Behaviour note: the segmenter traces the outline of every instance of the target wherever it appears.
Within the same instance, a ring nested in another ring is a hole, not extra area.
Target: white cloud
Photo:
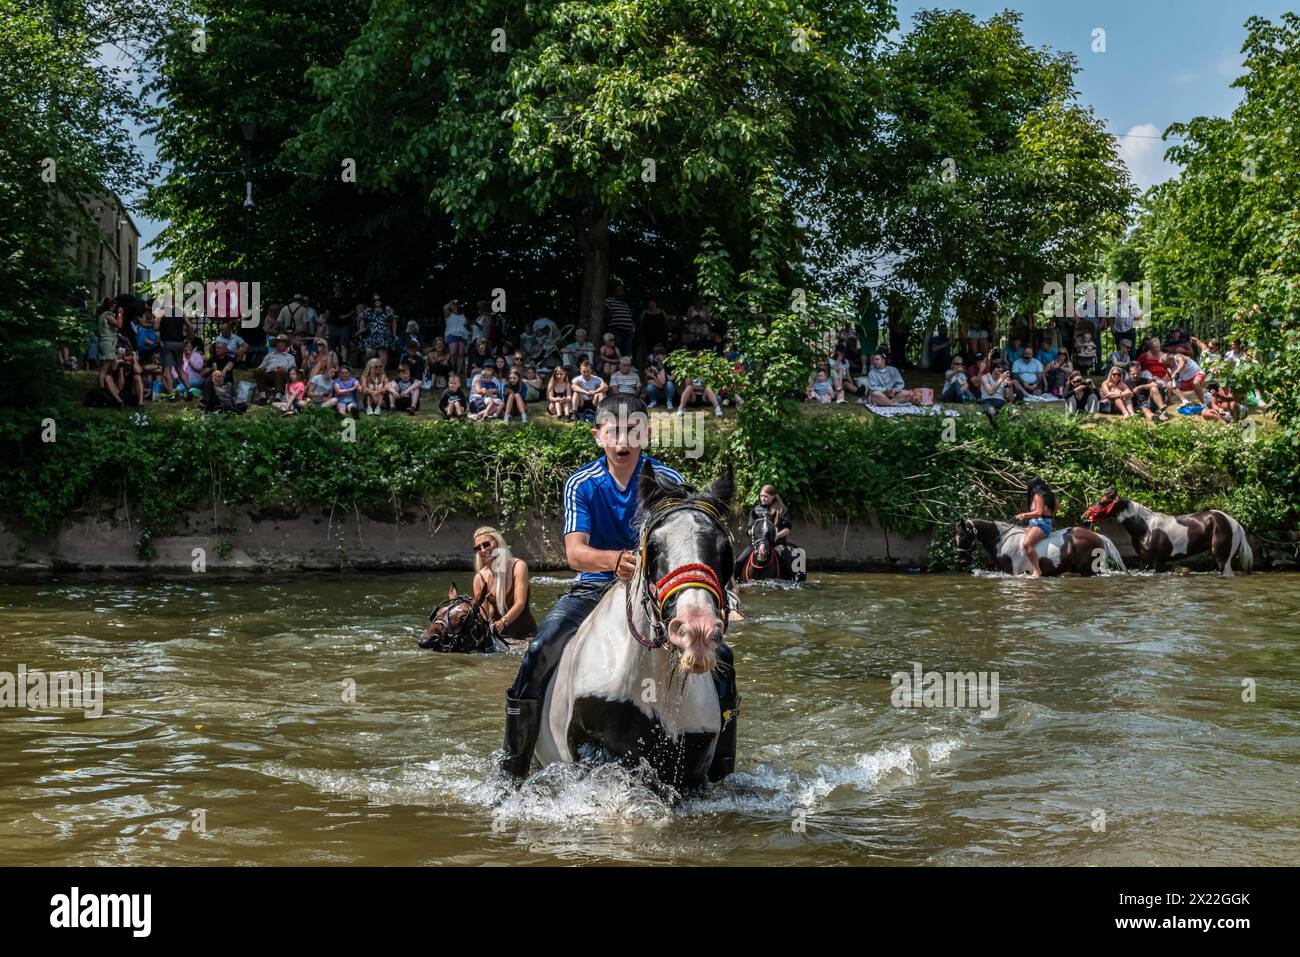
[[[1139,190],[1143,191],[1178,174],[1178,167],[1164,159],[1164,152],[1168,144],[1159,138],[1162,131],[1152,123],[1143,123],[1133,127],[1118,140],[1118,152]]]

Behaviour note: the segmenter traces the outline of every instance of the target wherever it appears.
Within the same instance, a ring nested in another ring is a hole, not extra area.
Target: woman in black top
[[[791,544],[788,537],[791,529],[791,522],[785,505],[774,486],[769,484],[761,487],[759,500],[750,510],[746,523],[747,536],[751,535],[754,524],[759,518],[766,517],[771,521],[776,530],[775,537],[775,548],[783,567],[788,563]],[[736,559],[737,568],[742,567],[752,553],[752,544],[747,543]]]

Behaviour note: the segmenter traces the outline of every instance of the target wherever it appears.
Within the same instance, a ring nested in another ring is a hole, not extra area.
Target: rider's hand
[[[635,558],[632,552],[624,550],[619,555],[618,563],[615,570],[616,577],[625,580],[631,580],[635,567]]]

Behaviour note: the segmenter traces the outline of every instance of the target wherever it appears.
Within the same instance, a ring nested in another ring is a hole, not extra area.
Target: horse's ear
[[[638,482],[638,506],[642,511],[661,499],[680,492],[680,487],[665,475],[660,474],[655,468],[652,462],[647,460],[642,465]]]
[[[725,511],[730,509],[735,492],[734,468],[728,464],[723,474],[704,491],[705,495],[715,500],[723,506]]]
[[[448,600],[457,598],[458,593],[457,586],[453,581],[450,586],[448,592]]]

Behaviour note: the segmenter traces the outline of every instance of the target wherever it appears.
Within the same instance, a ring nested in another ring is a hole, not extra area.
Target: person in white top
[[[1136,346],[1136,324],[1143,314],[1139,306],[1130,296],[1126,287],[1120,284],[1117,291],[1117,298],[1112,307],[1112,330],[1117,346],[1120,341],[1129,341],[1131,352]]]
[[[463,373],[467,371],[464,367],[465,348],[469,338],[468,322],[461,309],[460,303],[456,300],[451,300],[443,306],[445,328],[443,337],[447,346],[451,370]]]
[[[571,380],[571,389],[573,394],[571,414],[576,415],[589,408],[593,410],[608,392],[608,385],[597,375],[593,373],[591,360],[583,359],[580,364],[580,374]]]
[[[617,370],[609,377],[609,390],[611,394],[625,394],[635,396],[639,396],[641,388],[641,380],[639,374],[631,368],[631,356],[624,355],[620,358]]]

